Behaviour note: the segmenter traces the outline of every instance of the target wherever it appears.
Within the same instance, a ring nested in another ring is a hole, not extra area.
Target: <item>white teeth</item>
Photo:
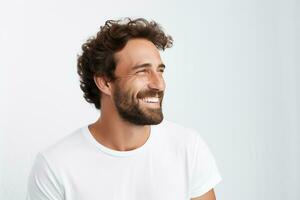
[[[159,98],[153,97],[146,97],[148,98],[143,98],[142,100],[148,103],[158,103],[159,102]]]

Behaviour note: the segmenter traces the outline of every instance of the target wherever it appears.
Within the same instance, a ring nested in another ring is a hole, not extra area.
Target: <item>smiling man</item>
[[[208,147],[196,131],[163,119],[162,104],[165,88],[163,74],[166,67],[161,58],[159,50],[163,50],[172,46],[173,39],[164,33],[161,27],[155,22],[146,20],[141,18],[133,20],[127,18],[123,20],[109,20],[100,29],[96,36],[88,40],[82,47],[83,52],[78,58],[78,73],[80,77],[80,85],[86,100],[102,112],[99,119],[95,122],[80,128],[38,154],[29,177],[27,200],[97,200],[101,199],[110,200],[164,200],[168,199],[177,200],[216,200],[213,187],[222,180],[213,156]]]

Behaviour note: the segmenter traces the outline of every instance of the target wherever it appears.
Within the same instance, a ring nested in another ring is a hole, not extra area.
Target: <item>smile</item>
[[[144,98],[140,99],[144,102],[149,103],[159,103],[159,98],[155,97],[146,97],[148,98]]]

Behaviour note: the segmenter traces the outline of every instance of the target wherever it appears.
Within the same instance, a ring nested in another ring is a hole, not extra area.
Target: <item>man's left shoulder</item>
[[[165,132],[165,134],[169,137],[176,139],[183,142],[183,141],[190,142],[200,139],[201,139],[199,132],[192,128],[187,127],[181,124],[169,120],[165,120],[160,124],[158,126],[159,130]]]

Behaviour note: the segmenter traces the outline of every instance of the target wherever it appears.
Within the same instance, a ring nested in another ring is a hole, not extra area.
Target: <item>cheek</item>
[[[129,88],[129,90],[133,93],[137,94],[138,93],[145,88],[146,84],[147,85],[145,80],[139,79],[134,79],[136,80],[132,81],[128,84],[127,83],[127,88]]]
[[[141,89],[138,84],[131,82],[133,83],[125,83],[122,85],[121,86],[123,90],[123,94],[127,96],[128,99],[129,97],[132,101],[136,101],[138,93],[142,90]]]

